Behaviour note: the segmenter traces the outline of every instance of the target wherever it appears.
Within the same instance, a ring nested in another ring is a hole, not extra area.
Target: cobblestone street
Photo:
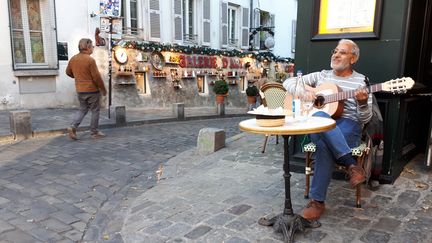
[[[93,242],[102,239],[104,231],[115,232],[121,230],[123,213],[122,208],[127,207],[130,202],[144,191],[156,184],[155,173],[159,166],[178,154],[195,146],[198,132],[202,127],[215,127],[225,129],[228,137],[239,133],[238,122],[243,118],[227,118],[208,120],[170,123],[104,130],[108,137],[98,140],[91,139],[88,133],[79,133],[81,140],[75,142],[64,136],[30,140],[0,146],[0,228],[0,240],[14,242],[76,242],[84,239]],[[109,239],[113,242],[119,242],[115,239]]]
[[[183,242],[199,243],[204,242],[252,243],[259,242],[283,242],[283,235],[257,223],[261,216],[271,217],[282,212],[284,201],[284,186],[282,172],[282,143],[275,144],[275,137],[271,136],[266,152],[261,154],[264,136],[241,133],[237,124],[247,117],[237,117],[142,125],[121,128],[105,129],[106,138],[95,140],[91,139],[88,132],[79,132],[80,141],[72,141],[66,136],[34,139],[0,145],[0,242],[26,243],[31,242],[128,242],[132,243]],[[368,243],[397,242],[431,242],[432,218],[431,171],[423,166],[424,157],[420,154],[409,163],[394,184],[362,189],[362,209],[355,208],[354,190],[350,189],[347,182],[342,180],[332,180],[326,203],[326,210],[321,219],[321,227],[300,232],[295,235],[295,242],[364,242]],[[226,147],[208,156],[199,156],[195,151],[198,131],[206,126],[225,129],[227,140]],[[291,173],[291,193],[294,212],[299,214],[307,201],[303,196],[305,179],[303,174]]]

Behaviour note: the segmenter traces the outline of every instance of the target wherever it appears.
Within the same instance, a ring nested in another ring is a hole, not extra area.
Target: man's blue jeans
[[[351,148],[358,146],[360,144],[361,136],[361,128],[358,122],[345,118],[338,118],[336,121],[336,127],[329,131],[310,135],[311,140],[316,144],[315,160],[314,165],[314,174],[311,185],[310,198],[319,201],[325,201],[327,191],[332,175],[335,161],[344,155],[351,153]],[[324,117],[331,118],[326,112],[319,111],[312,116]]]

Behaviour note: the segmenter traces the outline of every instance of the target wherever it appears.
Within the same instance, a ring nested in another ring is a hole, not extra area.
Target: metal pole
[[[109,86],[108,91],[108,118],[111,118],[110,113],[112,102],[112,17],[109,17],[109,33],[108,52],[108,62],[109,60],[108,69]]]

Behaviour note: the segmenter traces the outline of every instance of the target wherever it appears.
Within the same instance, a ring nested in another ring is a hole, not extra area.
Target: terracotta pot
[[[256,102],[256,96],[247,96],[248,105],[249,104],[255,104]]]
[[[216,102],[217,104],[221,104],[224,103],[225,95],[223,95],[217,94],[216,97]]]

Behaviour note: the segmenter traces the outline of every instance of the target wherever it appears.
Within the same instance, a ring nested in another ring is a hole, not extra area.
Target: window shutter
[[[221,26],[222,30],[221,37],[221,47],[222,47],[226,48],[228,44],[228,6],[227,2],[222,2],[221,5]]]
[[[203,37],[202,44],[205,45],[209,46],[210,44],[211,31],[210,30],[211,26],[210,6],[210,0],[203,0]]]
[[[182,7],[182,1],[180,0],[173,0],[174,12],[174,38],[175,42],[180,43],[183,41],[183,31],[182,33],[183,28]]]
[[[249,8],[242,8],[242,16],[241,35],[241,48],[243,49],[247,49],[249,46]]]
[[[149,0],[149,6],[150,12],[149,16],[150,20],[149,19],[150,27],[150,40],[160,41],[161,35],[161,27],[160,14],[160,10],[159,1],[157,0]]]
[[[255,9],[254,12],[254,26],[252,27],[256,28],[260,27],[260,9]],[[258,31],[254,36],[254,49],[259,49],[260,45],[260,34]]]

